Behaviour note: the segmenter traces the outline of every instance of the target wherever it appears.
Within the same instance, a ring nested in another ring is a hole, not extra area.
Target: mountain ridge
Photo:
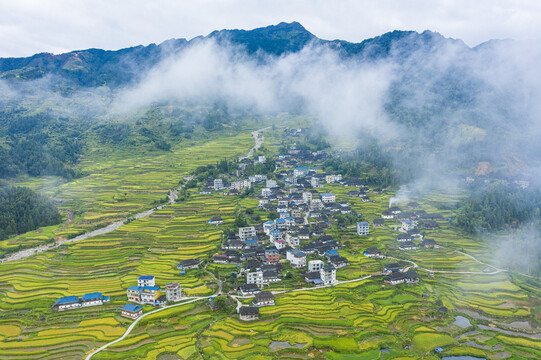
[[[220,43],[229,43],[243,47],[251,55],[260,53],[276,56],[297,52],[310,43],[325,45],[340,52],[343,56],[359,58],[363,60],[372,60],[392,56],[396,51],[400,57],[406,57],[419,50],[428,51],[444,43],[453,43],[461,45],[464,50],[473,50],[461,41],[445,37],[438,33],[428,30],[423,32],[396,30],[356,43],[340,40],[326,40],[318,38],[297,22],[282,23],[248,30],[230,29],[216,30],[205,36],[198,36],[191,39],[177,38],[166,40],[158,44],[139,45],[116,50],[108,50],[92,48],[72,51],[60,54],[40,53],[27,57],[18,57],[0,58],[0,79],[9,80],[31,80],[53,75],[73,81],[79,85],[92,87],[106,85],[114,87],[128,83],[134,80],[140,72],[147,70],[156,64],[168,54],[176,52],[206,39],[213,39]]]

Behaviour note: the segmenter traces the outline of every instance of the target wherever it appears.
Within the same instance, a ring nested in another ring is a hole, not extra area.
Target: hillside
[[[207,130],[217,129],[216,124],[227,124],[234,118],[239,120],[246,114],[276,114],[284,111],[319,119],[324,129],[354,127],[347,136],[384,138],[392,133],[393,143],[380,142],[383,147],[394,147],[398,144],[409,152],[414,168],[419,167],[419,153],[445,157],[446,169],[469,171],[482,161],[493,163],[497,171],[507,172],[509,168],[504,158],[514,157],[531,168],[537,167],[532,154],[538,151],[537,132],[525,131],[535,120],[535,102],[525,102],[525,96],[535,97],[540,91],[527,71],[537,71],[517,63],[515,55],[522,45],[509,41],[491,41],[471,49],[460,40],[450,39],[434,32],[393,31],[358,43],[318,39],[298,23],[293,22],[250,30],[223,30],[189,40],[173,38],[158,45],[139,46],[113,51],[90,49],[56,55],[45,53],[26,58],[0,58],[0,85],[5,87],[7,96],[1,99],[0,148],[0,178],[22,175],[57,175],[71,179],[82,175],[75,165],[89,140],[106,143],[116,135],[117,145],[137,146],[130,117],[146,122],[146,129],[134,130],[156,149],[165,150],[176,142],[178,135],[191,134],[195,125],[202,125]],[[377,99],[357,104],[344,90],[355,86],[356,91],[372,93]],[[200,69],[190,78],[191,69],[210,57],[216,56],[212,69]],[[140,106],[136,113],[110,112],[120,103],[128,103],[127,107]],[[309,72],[320,72],[326,67],[336,70],[321,78],[313,78]],[[145,100],[148,90],[162,95],[155,100]],[[342,88],[332,79],[341,76],[349,83]],[[151,82],[162,83],[180,77],[160,90]],[[372,80],[362,80],[366,76],[380,79],[381,85],[373,84]],[[142,98],[127,102],[132,91]],[[527,59],[533,61],[539,56],[533,51]],[[510,72],[498,77],[503,66]],[[367,112],[367,116],[354,114],[359,111]],[[205,50],[209,41],[216,45]],[[327,86],[333,87],[333,91],[324,91]],[[167,78],[158,79],[163,72]],[[203,77],[199,82],[193,76]],[[178,98],[183,92],[187,98]],[[62,129],[61,134],[52,129]]]
[[[541,352],[540,232],[539,151],[537,51],[524,54],[522,45],[512,41],[491,41],[474,48],[434,32],[393,31],[358,43],[319,39],[298,23],[281,24],[252,30],[223,30],[189,40],[179,39],[113,51],[94,49],[0,60],[0,173],[2,206],[0,237],[0,357],[4,359],[275,359],[279,358],[348,359],[514,359],[538,358]]]

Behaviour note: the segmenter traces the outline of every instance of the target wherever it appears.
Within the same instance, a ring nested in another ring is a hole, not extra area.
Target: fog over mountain
[[[261,113],[291,112],[314,117],[332,136],[352,138],[369,136],[381,143],[417,152],[417,166],[440,170],[474,167],[480,160],[510,169],[530,170],[537,168],[538,111],[540,91],[538,62],[540,57],[539,42],[521,43],[510,41],[489,41],[471,49],[460,40],[448,39],[437,33],[396,31],[356,44],[338,40],[328,41],[317,38],[297,23],[282,24],[251,30],[223,30],[190,40],[172,39],[157,45],[141,46],[115,51],[92,49],[58,55],[38,54],[28,58],[0,58],[0,83],[4,102],[16,98],[51,106],[55,111],[87,117],[109,117],[157,104],[177,102],[225,103],[232,109],[242,108]]]

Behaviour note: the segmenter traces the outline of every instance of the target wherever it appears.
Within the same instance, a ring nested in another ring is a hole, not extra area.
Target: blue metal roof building
[[[142,288],[144,289],[143,290],[155,291],[160,290],[160,287],[158,286],[146,286]]]
[[[324,253],[328,256],[334,256],[339,255],[338,251],[334,249],[330,250],[329,250]]]
[[[120,309],[122,310],[130,312],[137,312],[143,309],[141,306],[136,305],[127,303]]]
[[[249,239],[245,241],[245,244],[249,246],[257,246],[258,244],[257,240],[253,239]]]
[[[67,304],[72,303],[79,302],[79,297],[77,296],[65,296],[67,297],[62,297],[58,299],[55,303],[55,305]]]
[[[86,294],[81,296],[82,301],[89,301],[93,300],[102,299],[103,297],[102,293],[100,292],[94,292],[96,293],[92,293]]]

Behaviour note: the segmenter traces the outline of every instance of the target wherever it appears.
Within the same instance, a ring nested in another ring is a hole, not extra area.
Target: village
[[[258,200],[257,208],[266,212],[271,220],[247,226],[238,226],[235,231],[224,232],[220,251],[210,255],[208,259],[193,258],[180,261],[177,266],[180,278],[191,270],[200,268],[201,263],[235,264],[237,269],[230,274],[238,279],[240,285],[226,293],[221,294],[221,283],[217,295],[228,295],[238,302],[237,310],[240,319],[245,321],[258,319],[260,306],[274,306],[274,296],[277,290],[270,290],[271,285],[280,283],[283,279],[291,276],[290,271],[284,271],[284,265],[300,274],[308,287],[317,288],[337,285],[337,271],[351,265],[342,254],[344,244],[327,232],[338,216],[348,216],[355,221],[352,226],[360,238],[368,238],[372,229],[388,226],[396,230],[396,241],[401,251],[440,247],[433,239],[423,237],[422,230],[436,230],[443,218],[440,214],[429,214],[419,208],[419,204],[410,201],[404,209],[393,205],[370,223],[364,220],[360,209],[353,209],[347,198],[360,198],[363,203],[372,201],[368,193],[378,191],[354,178],[346,178],[340,174],[321,172],[316,165],[331,156],[325,151],[303,151],[293,148],[286,154],[279,154],[273,158],[275,169],[272,178],[264,174],[245,175],[245,168],[268,162],[264,154],[240,159],[237,170],[229,175],[207,178],[205,183],[200,186],[198,193],[205,195],[231,196],[249,193]],[[168,283],[163,288],[156,284],[154,275],[140,275],[137,284],[127,288],[127,303],[120,309],[122,316],[132,319],[136,319],[143,315],[143,305],[163,306],[189,298],[182,295],[180,281]],[[381,277],[382,283],[393,286],[404,283],[415,284],[420,279],[413,267],[393,262],[384,265],[381,273],[372,275]],[[81,300],[76,296],[62,297],[55,302],[53,309],[60,311],[84,306],[99,305],[109,300],[99,293],[84,295]],[[344,198],[337,198],[335,194],[319,190],[327,183],[352,188]],[[375,259],[385,259],[387,255],[376,247],[367,247],[364,251],[364,256]],[[219,214],[207,220],[209,224],[220,228],[225,222]],[[253,298],[250,306],[243,306],[239,299]],[[209,306],[215,310],[214,295],[209,300]],[[299,129],[289,135],[294,136],[303,131]]]

